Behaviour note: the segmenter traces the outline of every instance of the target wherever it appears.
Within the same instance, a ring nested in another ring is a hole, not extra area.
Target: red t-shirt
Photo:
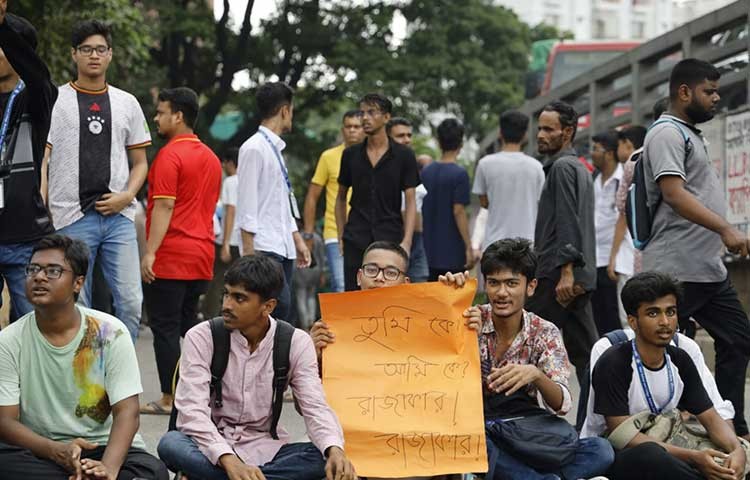
[[[167,232],[156,254],[153,270],[157,278],[183,280],[211,279],[213,275],[214,247],[213,216],[220,193],[221,183],[221,166],[218,158],[211,149],[201,142],[196,135],[176,135],[158,153],[148,173],[148,198],[146,228],[149,236],[155,198],[171,198],[175,200],[173,212]]]

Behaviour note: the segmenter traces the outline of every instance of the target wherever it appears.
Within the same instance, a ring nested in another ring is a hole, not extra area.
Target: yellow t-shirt
[[[342,155],[345,148],[344,143],[335,147],[327,150],[322,153],[320,157],[313,177],[311,181],[315,184],[326,188],[326,203],[324,223],[324,240],[337,239],[337,229],[335,215],[335,206],[339,188],[338,179],[341,163]],[[352,193],[350,188],[348,193],[347,206],[347,213],[349,210],[349,202]]]

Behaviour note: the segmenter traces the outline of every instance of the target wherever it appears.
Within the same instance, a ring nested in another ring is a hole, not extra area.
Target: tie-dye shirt
[[[78,437],[100,445],[108,444],[112,422],[111,405],[142,392],[139,370],[134,347],[126,328],[118,319],[104,313],[78,306],[82,320],[79,332],[70,343],[62,347],[56,347],[49,343],[38,329],[34,312],[29,313],[0,332],[0,406],[20,405],[20,422],[40,435],[56,441],[68,441]],[[140,436],[136,435],[133,441],[133,447],[146,448]]]

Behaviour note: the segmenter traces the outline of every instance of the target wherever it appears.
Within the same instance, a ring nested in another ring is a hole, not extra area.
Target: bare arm
[[[141,263],[141,270],[143,279],[146,283],[150,283],[156,279],[153,269],[156,253],[165,237],[170,223],[174,208],[175,198],[155,198],[151,219],[150,228],[148,235],[146,250]]]
[[[131,200],[135,198],[145,181],[148,173],[148,165],[146,151],[146,147],[142,148],[137,148],[128,150],[128,155],[132,165],[127,187],[127,192],[129,193]]]
[[[117,476],[131,446],[133,439],[139,428],[139,419],[140,419],[138,398],[137,394],[115,403],[112,407],[113,422],[106,448],[101,461],[106,466],[109,473]]]
[[[641,444],[650,442],[659,444],[666,449],[669,453],[678,458],[691,464],[693,464],[693,452],[687,449],[678,447],[665,443],[656,441],[656,440],[644,434],[639,432],[628,444],[626,448],[631,448]],[[605,417],[609,433],[613,431],[623,422],[628,420],[629,416],[621,416],[617,417]]]
[[[52,457],[52,450],[55,442],[39,435],[24,425],[19,421],[20,415],[20,407],[18,405],[0,407],[0,439],[5,443],[30,450],[35,456],[48,459]]]
[[[346,204],[349,187],[340,184],[336,200],[335,211],[338,238],[339,242],[339,248],[343,253],[343,236],[344,230],[347,220]]]
[[[244,230],[241,230],[241,239],[243,247],[243,255],[245,256],[254,255],[254,233],[248,232]]]
[[[468,215],[467,217],[465,206],[461,204],[457,203],[453,205],[453,214],[460,234],[464,243],[466,254],[466,268],[470,268],[474,265],[473,253],[470,234],[469,235]]]
[[[316,207],[323,190],[323,187],[314,183],[310,183],[304,204],[303,221],[304,219],[303,228],[304,232],[312,233],[314,229]]]
[[[408,253],[411,249],[413,234],[416,223],[416,188],[408,188],[404,191],[405,195],[404,233],[403,239],[401,245]]]
[[[231,237],[234,227],[236,208],[234,205],[226,205],[224,215],[224,223],[223,248],[229,248],[230,244]]]
[[[658,182],[664,201],[678,214],[689,221],[700,225],[721,235],[723,242],[732,253],[738,253],[743,256],[747,256],[748,250],[746,237],[723,218],[705,206],[692,194],[685,189],[685,182],[681,177],[673,175],[666,175],[659,178]]]
[[[489,203],[488,196],[486,195],[479,195],[479,199],[480,205],[481,207],[486,209],[489,207]]]
[[[51,149],[48,145],[45,149],[44,157],[42,161],[41,170],[40,193],[45,205],[48,205],[48,165],[51,153]]]

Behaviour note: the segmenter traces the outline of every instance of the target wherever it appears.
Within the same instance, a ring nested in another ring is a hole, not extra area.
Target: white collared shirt
[[[622,165],[618,163],[616,169],[612,175],[605,182],[601,173],[594,181],[595,207],[596,256],[596,268],[608,266],[612,247],[615,228],[619,214],[619,212],[616,207],[616,194],[622,179],[623,171]]]
[[[254,249],[278,254],[288,259],[296,259],[296,251],[292,234],[298,229],[290,208],[289,190],[274,149],[261,132],[265,133],[281,155],[286,144],[279,136],[262,125],[258,132],[245,141],[239,151],[237,176],[238,174],[237,228],[254,234]],[[242,241],[239,246],[242,252]]]

